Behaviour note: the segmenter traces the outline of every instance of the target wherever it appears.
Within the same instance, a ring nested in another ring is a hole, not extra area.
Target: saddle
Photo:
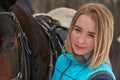
[[[40,16],[35,17],[37,21],[40,26],[44,31],[45,32],[47,37],[48,37],[50,49],[50,57],[49,68],[49,72],[48,72],[46,80],[51,80],[51,78],[53,71],[54,66],[58,56],[59,56],[56,50],[56,47],[59,47],[61,51],[62,51],[62,50],[64,46],[65,41],[67,36],[68,30],[69,29],[65,27],[60,25],[59,21],[48,16],[44,15],[40,15]],[[57,46],[55,45],[58,44]]]
[[[37,16],[36,18],[39,23],[45,32],[47,31],[47,37],[49,32],[51,34],[50,37],[52,38],[56,38],[59,44],[59,45],[61,48],[61,50],[64,45],[65,40],[68,32],[68,28],[65,27],[60,25],[59,21],[48,16],[42,15],[38,16],[40,17]]]

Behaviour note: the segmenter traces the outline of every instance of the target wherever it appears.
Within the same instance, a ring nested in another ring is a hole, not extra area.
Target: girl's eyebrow
[[[87,32],[90,34],[95,35],[97,33],[93,32]]]
[[[83,29],[77,25],[75,25],[75,27],[81,30]]]
[[[75,28],[77,28],[81,30],[83,29],[77,25],[75,25]],[[88,33],[93,35],[97,34],[94,32],[90,32],[90,31]]]

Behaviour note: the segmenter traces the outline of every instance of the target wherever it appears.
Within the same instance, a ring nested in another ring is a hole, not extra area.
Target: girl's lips
[[[77,46],[79,45],[75,44],[75,48],[79,50],[81,49],[85,49],[85,47]]]

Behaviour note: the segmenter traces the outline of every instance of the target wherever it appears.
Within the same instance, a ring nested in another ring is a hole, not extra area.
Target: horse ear
[[[15,4],[17,0],[0,0],[0,5],[4,8],[9,8],[14,4]]]

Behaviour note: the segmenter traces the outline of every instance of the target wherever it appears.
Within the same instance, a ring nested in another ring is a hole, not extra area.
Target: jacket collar
[[[89,64],[91,59],[92,53],[91,53],[84,55],[78,55],[74,53],[75,54],[71,54],[66,51],[66,49],[63,49],[62,52],[63,54],[75,63],[79,64],[83,64],[84,65]]]

